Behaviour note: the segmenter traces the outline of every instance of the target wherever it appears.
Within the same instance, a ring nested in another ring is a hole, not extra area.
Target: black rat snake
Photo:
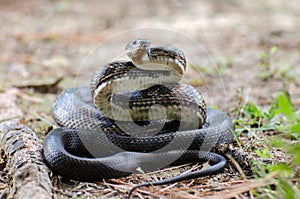
[[[152,171],[174,163],[202,161],[209,161],[212,167],[157,181],[142,183],[133,188],[149,185],[159,185],[214,174],[221,171],[226,165],[225,157],[208,151],[213,147],[219,144],[232,142],[233,138],[232,132],[233,128],[230,118],[222,111],[207,108],[201,95],[191,86],[177,83],[181,78],[186,66],[186,61],[183,52],[177,48],[163,47],[150,47],[150,41],[137,39],[129,43],[125,48],[130,61],[115,61],[107,64],[100,70],[95,73],[90,87],[72,88],[66,90],[58,96],[52,107],[52,116],[61,127],[53,130],[47,135],[44,146],[44,157],[49,167],[55,172],[67,178],[85,181],[95,181],[105,178],[115,178],[128,175],[132,173],[137,173],[139,169],[143,171]]]

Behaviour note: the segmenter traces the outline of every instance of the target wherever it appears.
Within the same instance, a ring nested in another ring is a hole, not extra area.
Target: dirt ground
[[[48,128],[53,124],[50,115],[51,104],[60,90],[76,85],[89,84],[89,79],[95,70],[106,62],[118,56],[123,50],[128,38],[137,37],[148,37],[155,45],[169,44],[182,48],[187,55],[188,61],[196,67],[187,71],[185,81],[198,88],[203,94],[209,106],[217,106],[229,112],[235,109],[241,98],[244,104],[251,101],[261,106],[269,106],[276,92],[282,90],[288,91],[295,106],[300,108],[300,12],[300,5],[298,1],[294,0],[287,2],[283,0],[271,1],[241,1],[235,0],[225,1],[219,0],[157,1],[139,1],[135,0],[123,1],[101,1],[93,0],[89,1],[49,0],[34,1],[0,0],[0,52],[0,92],[4,93],[17,88],[17,105],[22,111],[22,120],[36,131],[42,140]],[[115,188],[109,185],[88,184],[73,182],[59,182],[60,178],[53,177],[53,181],[57,184],[55,198],[78,196],[102,196],[96,190],[100,186],[110,190]],[[21,89],[35,84],[40,90],[42,84],[47,88],[33,93],[31,89]],[[49,90],[48,85],[61,79],[57,89]],[[273,54],[271,49],[276,45],[276,50]],[[0,119],[4,120],[9,119],[10,115]],[[116,196],[115,193],[106,197]],[[233,179],[238,180],[238,176]]]

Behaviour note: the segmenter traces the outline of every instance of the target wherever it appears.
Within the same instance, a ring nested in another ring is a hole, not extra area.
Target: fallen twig
[[[6,166],[9,172],[8,174],[11,179],[10,182],[9,188],[7,192],[6,198],[23,199],[48,199],[52,198],[52,184],[48,174],[48,169],[44,163],[41,152],[42,148],[42,144],[35,134],[31,129],[24,125],[13,122],[5,122],[0,124],[0,145],[4,150],[7,157],[7,162]]]

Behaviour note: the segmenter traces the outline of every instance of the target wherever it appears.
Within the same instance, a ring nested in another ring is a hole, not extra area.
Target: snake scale
[[[136,185],[131,191],[141,186],[158,185],[175,182],[182,180],[195,178],[220,172],[226,165],[225,157],[209,151],[215,146],[222,143],[230,143],[233,139],[233,127],[231,119],[224,112],[206,107],[202,96],[191,86],[179,83],[186,67],[186,62],[184,54],[180,49],[171,47],[150,47],[150,41],[142,39],[135,39],[127,44],[125,51],[130,60],[118,60],[107,64],[95,73],[92,79],[90,87],[76,87],[67,89],[58,96],[52,107],[52,117],[61,127],[53,130],[47,135],[44,145],[44,157],[49,167],[55,172],[67,178],[83,181],[95,181],[107,178],[116,178],[138,172],[138,168],[146,172],[156,170],[171,164],[178,164],[186,162],[209,161],[211,167],[152,182],[146,182]]]

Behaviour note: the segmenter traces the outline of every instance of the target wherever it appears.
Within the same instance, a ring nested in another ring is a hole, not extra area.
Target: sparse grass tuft
[[[259,73],[255,76],[262,79],[263,80],[267,80],[271,78],[279,79],[283,81],[284,84],[290,82],[294,82],[296,77],[292,65],[285,65],[278,63],[274,61],[274,56],[275,54],[278,50],[276,46],[274,46],[270,48],[268,52],[262,52],[260,55],[260,60],[259,69],[260,67]]]
[[[271,106],[267,109],[262,109],[251,102],[239,110],[239,117],[234,121],[236,126],[236,136],[238,137],[243,133],[247,133],[251,136],[259,137],[260,133],[274,132],[276,134],[269,140],[263,140],[264,144],[263,143],[264,148],[259,150],[254,148],[254,151],[259,158],[259,159],[270,158],[272,154],[268,151],[272,147],[276,148],[279,150],[285,152],[288,160],[287,162],[274,162],[269,164],[263,163],[258,160],[253,160],[254,165],[253,170],[255,173],[255,178],[264,178],[271,174],[275,176],[268,186],[257,189],[252,193],[258,198],[284,198],[293,199],[299,198],[300,194],[299,176],[300,164],[300,120],[299,113],[293,105],[287,92],[278,92]]]

